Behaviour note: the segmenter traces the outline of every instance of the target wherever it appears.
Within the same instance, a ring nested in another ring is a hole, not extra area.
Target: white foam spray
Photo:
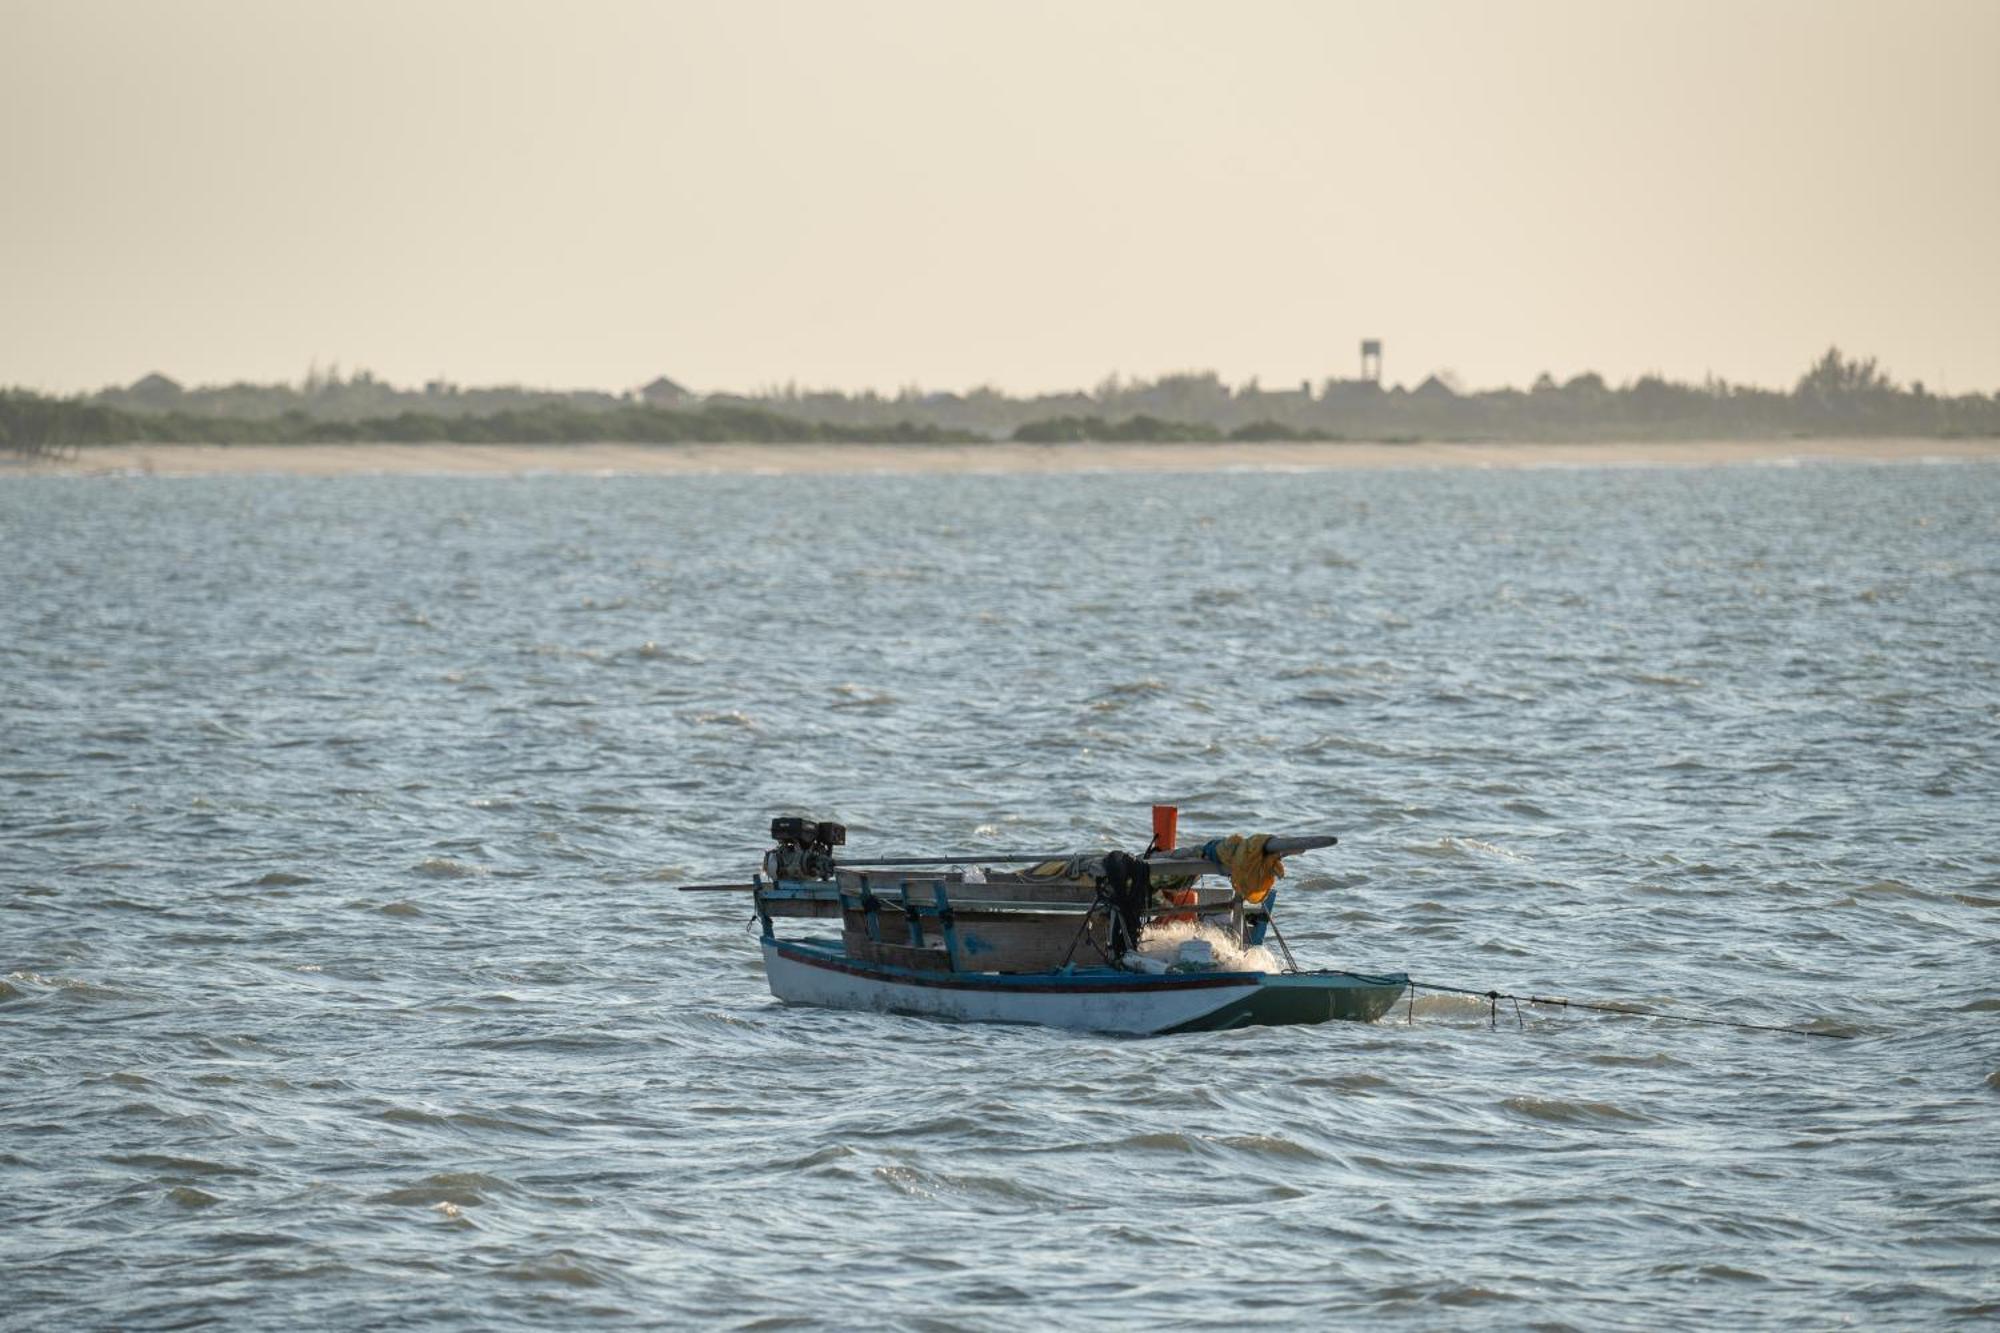
[[[1280,964],[1264,946],[1245,947],[1225,930],[1213,925],[1197,922],[1161,922],[1150,926],[1143,932],[1137,951],[1142,956],[1172,967],[1177,960],[1180,948],[1184,942],[1197,939],[1208,942],[1214,950],[1215,966],[1218,970],[1231,971],[1277,972]]]

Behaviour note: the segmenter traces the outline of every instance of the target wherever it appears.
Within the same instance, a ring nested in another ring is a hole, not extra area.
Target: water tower
[[[1379,385],[1382,371],[1382,345],[1380,339],[1364,339],[1360,345],[1361,367],[1360,380]]]

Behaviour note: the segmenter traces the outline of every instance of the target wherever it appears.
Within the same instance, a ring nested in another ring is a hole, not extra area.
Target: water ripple
[[[12,1212],[0,1273],[15,1319],[48,1325],[537,1328],[556,1322],[999,1328],[1044,1323],[1451,1327],[1908,1326],[1989,1317],[2000,1228],[2000,871],[1988,807],[2000,785],[1999,468],[1806,468],[1037,478],[7,479],[0,486],[0,1009],[14,1074],[0,1108],[0,1180]],[[1530,1008],[1423,990],[1384,1023],[1138,1041],[780,1008],[767,995],[743,903],[673,887],[748,872],[773,812],[840,818],[868,850],[1142,844],[1148,801],[1177,800],[1185,832],[1331,827],[1344,841],[1281,883],[1287,939],[1307,962],[1842,1032],[1843,1043]]]

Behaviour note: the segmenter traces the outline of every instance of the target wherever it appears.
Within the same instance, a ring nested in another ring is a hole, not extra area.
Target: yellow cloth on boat
[[[1065,858],[1046,861],[1027,867],[1020,872],[1024,879],[1069,883],[1088,883],[1097,875],[1102,873],[1105,851],[1082,851]]]
[[[1285,873],[1281,858],[1265,850],[1273,834],[1266,833],[1247,836],[1235,835],[1217,840],[1205,849],[1229,874],[1233,888],[1247,902],[1254,905],[1262,902],[1274,885]]]

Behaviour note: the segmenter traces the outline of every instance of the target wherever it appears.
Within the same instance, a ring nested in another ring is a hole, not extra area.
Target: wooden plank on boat
[[[907,887],[912,896],[929,900],[934,894],[936,887],[941,884],[949,890],[960,882],[958,876],[933,874],[904,874],[893,871],[856,871],[843,869],[836,872],[839,888],[856,894],[865,888],[879,897],[897,896]]]
[[[919,947],[866,940],[865,936],[857,941],[849,941],[847,948],[849,956],[860,961],[921,971],[942,972],[950,970],[950,962],[942,947]]]
[[[1073,914],[993,913],[961,913],[955,921],[961,971],[1021,973],[1051,972],[1070,962],[1086,965],[1101,964],[1101,956],[1088,940],[1095,939],[1103,947],[1105,925],[1101,919],[1088,920],[1089,936],[1081,939],[1088,918]]]
[[[984,883],[964,883],[948,886],[947,892],[954,901],[971,900],[1032,904],[1066,904],[1087,906],[1096,900],[1095,885],[1042,881],[1028,881],[992,876]]]
[[[831,899],[820,899],[768,897],[761,903],[768,916],[794,918],[827,918],[841,916],[840,903]]]

